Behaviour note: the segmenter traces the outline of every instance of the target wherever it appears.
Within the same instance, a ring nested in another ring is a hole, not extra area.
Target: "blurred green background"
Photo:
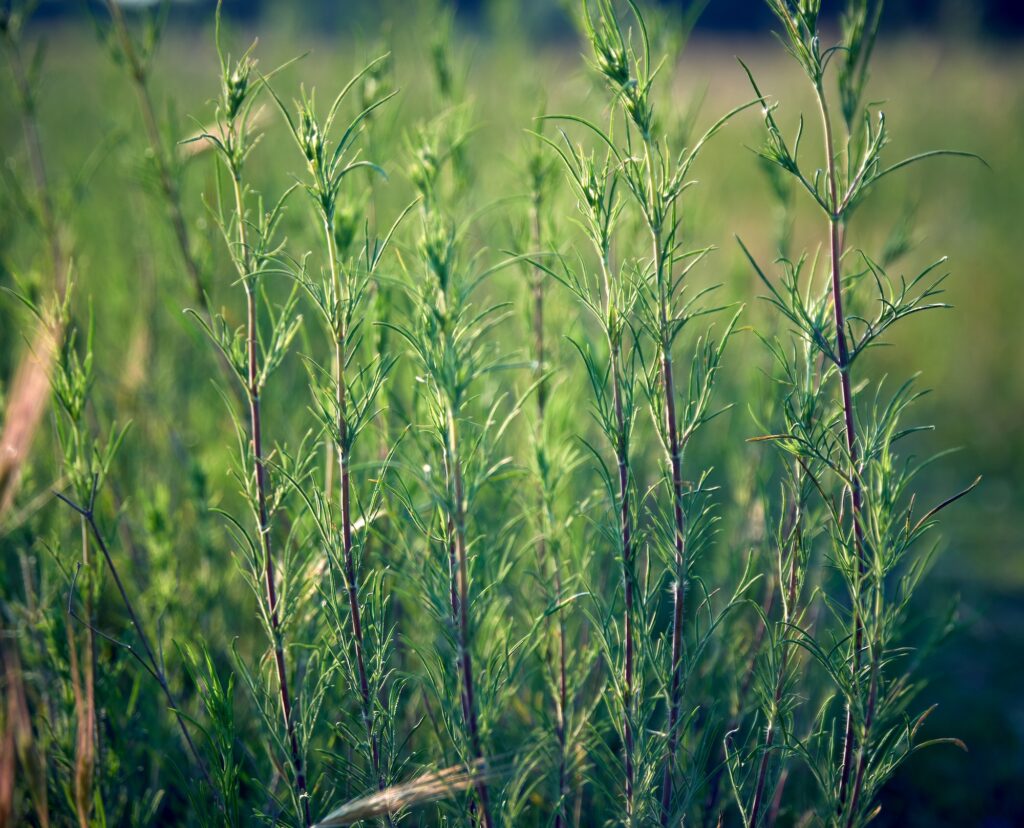
[[[947,3],[926,30],[904,25],[915,16],[894,3],[892,32],[884,24],[868,96],[883,102],[893,137],[890,159],[941,146],[983,155],[992,169],[967,161],[937,160],[886,181],[874,198],[874,211],[855,220],[856,244],[879,246],[910,215],[917,229],[904,269],[949,255],[948,312],[921,315],[904,326],[892,347],[875,352],[870,371],[902,377],[920,370],[922,385],[934,390],[917,405],[918,419],[936,426],[919,444],[922,453],[957,446],[922,478],[922,499],[936,502],[982,474],[981,488],[945,515],[944,549],[921,600],[920,613],[939,613],[958,597],[958,625],[949,642],[928,661],[926,699],[939,704],[928,724],[929,735],[954,735],[968,744],[969,756],[945,747],[919,754],[902,769],[887,789],[880,824],[1024,825],[1024,427],[1024,349],[1018,341],[1024,292],[1024,46],[992,29],[974,4]],[[66,183],[86,168],[72,223],[81,288],[95,303],[99,382],[124,415],[136,416],[136,438],[167,442],[164,456],[187,455],[192,446],[208,445],[220,425],[202,419],[218,399],[207,378],[209,357],[180,312],[188,297],[176,271],[177,259],[143,160],[135,104],[123,74],[111,65],[86,15],[47,8],[39,30],[48,45],[39,116],[53,176]],[[534,4],[521,16],[513,3],[475,4],[458,22],[459,63],[477,127],[469,149],[489,200],[521,195],[525,134],[543,99],[551,111],[591,106],[592,83],[558,4]],[[427,114],[423,66],[429,59],[429,16],[414,3],[380,7],[379,16],[343,3],[334,8],[328,26],[318,27],[315,10],[265,2],[258,9],[239,4],[231,38],[239,45],[258,35],[261,67],[310,51],[280,82],[286,91],[303,83],[332,91],[364,60],[392,48],[399,99],[380,129]],[[767,259],[774,231],[770,190],[750,148],[761,143],[761,120],[749,113],[727,128],[699,164],[693,214],[701,242],[719,246],[708,274],[760,319],[759,288],[739,252],[734,233]],[[736,55],[750,64],[767,94],[786,92],[781,118],[790,127],[808,99],[796,70],[755,13],[744,33],[700,26],[681,57],[674,96],[681,115],[698,102],[702,125],[751,96]],[[208,6],[174,6],[154,74],[162,113],[184,138],[212,108],[216,75]],[[250,168],[256,184],[273,193],[288,185],[287,165],[274,164],[285,137],[273,119]],[[183,188],[190,222],[218,249],[198,194],[211,188],[212,165],[199,160],[189,166]],[[31,239],[9,198],[0,212],[0,251],[5,262],[30,262]],[[0,98],[0,145],[4,157],[22,164],[18,121],[7,88]],[[378,159],[393,178],[382,190],[381,210],[404,203],[409,192],[401,159]],[[747,383],[760,366],[756,343],[749,336],[728,360],[735,384]],[[6,323],[0,333],[0,370],[8,378],[23,347],[24,331]],[[817,247],[814,213],[800,210],[796,246]],[[755,434],[749,416],[741,405],[730,414],[730,431]],[[161,497],[155,490],[133,493],[143,503]],[[42,491],[47,481],[28,479],[25,490]],[[214,293],[215,306],[228,289],[223,284]]]

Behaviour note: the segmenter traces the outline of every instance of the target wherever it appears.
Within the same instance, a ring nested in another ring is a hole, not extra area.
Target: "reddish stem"
[[[850,371],[850,356],[846,337],[842,290],[841,262],[842,252],[842,215],[835,212],[839,208],[838,185],[831,123],[823,88],[818,84],[816,91],[823,122],[829,193],[829,234],[831,285],[836,333],[837,365],[841,388],[845,435],[849,458],[849,491],[854,538],[859,577],[863,576],[865,569],[861,516],[863,507],[859,477],[859,462]],[[837,808],[841,812],[846,802],[855,739],[852,707],[848,703]],[[863,644],[863,625],[856,599],[854,602],[854,640],[852,672],[855,684],[860,670],[861,652]]]
[[[470,637],[468,587],[468,555],[465,526],[464,491],[461,461],[459,457],[455,415],[449,407],[448,416],[448,463],[451,473],[453,508],[451,523],[457,582],[457,609],[459,660],[462,683],[461,701],[464,721],[466,726],[473,758],[478,760],[483,758],[476,707],[473,668],[470,650]],[[487,784],[482,780],[475,784],[484,828],[493,828]],[[453,602],[456,593],[452,590]]]
[[[679,739],[678,727],[681,707],[682,667],[687,569],[685,542],[686,532],[681,465],[682,449],[678,432],[672,359],[667,333],[663,331],[662,369],[665,398],[665,416],[668,435],[668,450],[671,469],[672,499],[674,523],[674,562],[672,642],[671,647],[671,677],[669,701],[668,738],[662,784],[661,815],[661,826],[669,825],[675,763]],[[663,323],[665,308],[662,304]]]
[[[260,398],[260,378],[257,315],[257,298],[252,280],[250,255],[245,236],[245,214],[240,173],[236,169],[233,173],[240,253],[243,265],[247,308],[247,387],[255,479],[257,491],[259,531],[264,559],[263,563],[267,608],[272,635],[272,643],[281,705],[295,777],[296,792],[302,808],[304,823],[308,826],[312,823],[302,756],[298,742],[289,687],[278,605],[275,565],[272,549],[270,520],[266,492],[266,475],[262,442],[262,422]]]
[[[630,505],[628,445],[621,389],[621,372],[619,346],[614,344],[611,353],[611,367],[613,390],[613,402],[617,433],[616,457],[618,469],[621,545],[623,559],[622,570],[624,593],[624,704],[623,727],[626,812],[626,823],[631,825],[634,809],[634,793],[635,775],[634,764],[633,703],[634,681],[634,633],[633,626],[634,606],[632,524]]]

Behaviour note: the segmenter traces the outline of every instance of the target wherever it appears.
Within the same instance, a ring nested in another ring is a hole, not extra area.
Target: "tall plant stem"
[[[464,503],[464,490],[461,461],[459,455],[456,418],[450,402],[447,409],[448,430],[448,465],[451,471],[451,483],[452,511],[451,520],[457,568],[458,622],[459,660],[462,683],[461,697],[463,716],[474,760],[482,759],[483,755],[476,710],[472,659],[470,651],[469,607],[468,594],[468,552],[467,548]],[[483,825],[487,828],[492,828],[493,824],[490,810],[487,784],[481,780],[476,785]]]
[[[616,433],[615,450],[619,488],[618,497],[620,539],[624,596],[624,665],[623,670],[624,704],[622,728],[624,753],[626,825],[631,825],[633,820],[635,775],[634,762],[635,749],[633,727],[634,659],[634,629],[633,551],[629,480],[629,452],[622,392],[621,346],[618,332],[609,332],[610,367]],[[606,304],[612,303],[607,244],[601,254],[601,266]]]
[[[553,828],[563,828],[565,821],[564,807],[567,794],[567,728],[566,715],[568,699],[566,664],[565,620],[562,612],[558,610],[556,623],[557,670],[556,735],[558,747],[558,792],[559,800]],[[542,442],[545,436],[545,421],[547,402],[547,384],[544,378],[544,366],[546,358],[546,344],[544,328],[544,274],[541,268],[534,266],[532,276],[534,356],[536,366],[538,431]],[[538,497],[540,510],[544,523],[536,543],[538,560],[542,565],[549,556],[554,580],[555,603],[560,605],[563,594],[561,562],[557,549],[551,550],[550,540],[553,530],[553,525],[546,480],[541,480],[542,486]],[[541,194],[538,188],[531,199],[531,226],[533,249],[539,252],[542,242],[541,215]]]
[[[281,706],[295,778],[296,792],[302,807],[304,823],[308,826],[312,823],[302,755],[299,746],[290,694],[278,603],[274,557],[272,551],[271,530],[266,491],[266,475],[262,443],[262,426],[260,392],[257,314],[257,296],[250,267],[251,259],[246,241],[244,200],[239,172],[235,169],[232,176],[238,225],[238,241],[243,264],[247,309],[247,387],[255,479],[257,491],[259,530],[263,555],[263,564],[268,614],[270,623]]]
[[[613,388],[613,400],[618,436],[616,451],[618,471],[621,543],[623,560],[625,661],[624,659],[624,712],[623,729],[625,756],[626,823],[631,825],[634,809],[634,793],[635,775],[634,764],[633,703],[634,681],[634,633],[633,628],[634,606],[632,538],[629,487],[628,449],[625,433],[625,423],[621,391],[621,374],[619,349],[617,345],[612,349],[611,364]]]
[[[564,614],[560,609],[557,614],[558,656],[558,702],[556,724],[556,732],[559,748],[558,779],[559,803],[555,821],[555,828],[563,828],[565,821],[564,813],[566,800],[568,796],[567,716],[568,694],[566,646],[566,627]],[[563,589],[561,566],[555,551],[554,584],[556,599],[561,604]],[[550,519],[547,524],[551,526]]]
[[[79,667],[78,644],[72,626],[67,624],[69,663],[77,724],[75,751],[74,802],[80,828],[88,828],[93,802],[93,783],[96,755],[99,751],[95,698],[96,650],[94,602],[93,563],[89,550],[90,536],[87,522],[82,516],[80,523],[82,554],[82,563],[89,575],[85,603],[86,622],[85,627],[85,650],[84,667]]]
[[[534,356],[536,364],[535,375],[537,382],[537,402],[539,423],[543,424],[546,411],[547,395],[547,384],[544,378],[544,365],[546,358],[546,345],[544,331],[545,306],[544,274],[540,267],[534,266],[531,287],[533,302],[533,318]],[[541,196],[539,192],[535,192],[531,201],[531,231],[534,250],[540,251],[542,242],[541,217]]]
[[[857,767],[851,792],[846,824],[846,828],[854,828],[867,765],[866,742],[873,726],[877,700],[880,666],[881,648],[876,627],[873,644],[869,645],[871,658],[869,688],[865,714],[863,738],[857,752]],[[881,604],[882,598],[881,590],[876,588],[874,599],[875,603],[874,614],[876,619],[880,618],[882,610]]]
[[[843,305],[841,267],[843,214],[840,209],[831,120],[823,87],[819,81],[815,88],[823,124],[829,194],[830,199],[829,236],[831,277],[839,377],[841,386],[845,433],[850,465],[848,486],[851,505],[851,517],[858,570],[858,586],[865,569],[861,520],[862,498],[859,477],[859,461],[851,383],[848,345],[846,337]],[[841,769],[838,806],[841,813],[846,801],[855,739],[852,706],[848,703]],[[863,627],[856,595],[853,602],[854,624],[853,676],[855,684],[860,668],[861,651],[863,644]]]
[[[759,762],[749,824],[753,828],[758,825],[764,802],[764,795],[771,752],[777,735],[778,709],[782,701],[789,662],[790,651],[783,641],[783,649],[780,657],[773,695],[771,716],[767,725],[763,750]],[[786,626],[792,622],[798,583],[798,558],[801,541],[799,501],[794,512],[791,533],[788,543],[790,554],[786,601],[783,605],[782,625]]]
[[[767,581],[752,637],[752,644],[742,673],[744,677],[739,689],[734,713],[730,718],[725,731],[729,733],[739,726],[756,674],[755,668],[764,644],[767,628],[765,621],[772,613],[776,597],[776,589],[781,594],[781,580],[776,582],[773,574]],[[724,760],[726,756],[722,755],[722,762],[718,764],[710,779],[708,795],[705,800],[705,810],[707,814],[714,814],[718,808],[721,778],[725,769]],[[799,497],[795,497],[786,512],[783,535],[787,538],[792,538],[802,518],[802,510]],[[799,460],[793,463],[796,480],[802,479],[802,468]],[[786,771],[784,768],[776,792],[775,800],[779,798],[778,790],[784,783]],[[790,592],[789,607],[795,604],[795,593]],[[770,810],[766,823],[771,826],[774,822]],[[790,618],[794,610],[783,608]],[[792,577],[795,573],[791,568],[789,584],[793,584]],[[799,493],[799,485],[794,489]]]
[[[662,827],[669,824],[675,764],[679,740],[678,729],[681,705],[685,611],[685,597],[688,574],[686,543],[686,520],[683,501],[682,464],[682,440],[679,436],[672,349],[672,333],[669,323],[669,298],[666,288],[666,279],[671,279],[662,242],[660,219],[654,202],[658,196],[654,171],[654,151],[650,140],[645,142],[651,201],[649,211],[652,251],[659,305],[658,312],[659,344],[664,402],[664,417],[667,440],[666,448],[669,462],[673,523],[674,562],[673,585],[673,607],[669,699],[668,736],[663,774],[660,818]]]
[[[669,821],[672,791],[672,780],[679,738],[678,728],[681,704],[683,662],[682,657],[685,614],[685,599],[688,565],[685,546],[686,523],[683,507],[683,490],[681,466],[682,451],[677,424],[672,356],[669,343],[663,343],[662,370],[665,395],[665,414],[668,433],[668,450],[670,463],[674,527],[674,553],[673,610],[671,653],[671,678],[669,704],[668,738],[663,776],[661,824],[666,827]]]
[[[380,744],[375,725],[374,701],[368,680],[357,576],[353,554],[352,531],[350,461],[350,445],[345,409],[347,388],[345,370],[347,358],[347,334],[344,310],[348,300],[347,287],[339,271],[335,241],[329,216],[324,217],[325,238],[335,299],[339,304],[338,317],[335,321],[334,340],[334,361],[337,414],[337,442],[335,449],[337,457],[340,487],[339,497],[341,513],[345,579],[347,587],[352,632],[367,741],[373,772],[377,779],[379,791],[386,788],[386,780],[381,771]],[[389,815],[386,822],[392,823]]]
[[[173,231],[194,296],[205,317],[209,320],[212,315],[200,271],[191,247],[189,236],[181,205],[180,193],[171,169],[171,164],[161,135],[149,86],[147,69],[135,48],[120,4],[114,0],[107,0],[106,4],[135,88],[143,123],[156,165],[160,187],[164,197]]]

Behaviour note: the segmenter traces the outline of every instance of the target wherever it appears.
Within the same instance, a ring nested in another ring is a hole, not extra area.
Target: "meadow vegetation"
[[[571,6],[578,42],[538,46],[516,25],[515,4],[493,2],[491,34],[466,33],[449,6],[418,3],[336,43],[268,21],[252,34],[215,15],[203,29],[177,27],[173,5],[130,13],[112,0],[51,33],[33,25],[31,4],[4,6],[3,190],[0,199],[0,593],[2,673],[0,823],[43,825],[806,825],[927,824],[974,819],[1001,796],[998,813],[1016,813],[1011,783],[1022,762],[1009,676],[981,654],[1017,642],[1001,620],[1020,591],[1019,528],[1004,516],[1020,484],[1021,353],[1006,350],[1014,311],[1014,212],[1023,165],[1006,150],[1024,111],[1022,91],[969,47],[936,58],[933,44],[886,38],[881,0],[768,0],[779,36],[725,43],[690,37],[702,3],[673,15],[660,5],[594,0]],[[1002,644],[972,642],[972,613],[994,607]],[[967,635],[952,592],[967,592]]]

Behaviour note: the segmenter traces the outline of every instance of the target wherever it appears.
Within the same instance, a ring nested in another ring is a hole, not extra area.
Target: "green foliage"
[[[850,0],[835,45],[823,44],[820,2],[768,0],[821,118],[820,136],[767,95],[744,64],[754,94],[709,119],[679,100],[679,58],[704,2],[691,3],[677,20],[632,1],[586,0],[577,18],[597,96],[580,95],[576,78],[548,84],[510,35],[499,100],[468,57],[453,9],[440,3],[387,36],[377,58],[345,68],[308,54],[261,73],[255,42],[235,57],[218,7],[206,75],[180,66],[212,110],[186,129],[173,114],[172,69],[160,60],[174,9],[130,13],[113,1],[94,20],[102,54],[117,68],[115,104],[130,128],[73,177],[49,136],[42,50],[27,48],[29,3],[1,17],[21,137],[11,137],[4,177],[3,315],[43,367],[36,428],[18,382],[3,386],[4,440],[24,422],[32,450],[0,479],[0,549],[12,562],[1,582],[3,705],[0,819],[35,824],[500,825],[867,824],[900,765],[929,744],[916,668],[950,628],[944,615],[914,623],[937,547],[936,516],[974,486],[921,510],[934,467],[910,448],[927,430],[908,420],[922,395],[915,378],[893,384],[872,360],[921,311],[945,308],[945,258],[903,271],[902,258],[916,242],[912,212],[879,244],[877,198],[890,174],[946,150],[891,161],[887,121],[866,98],[882,3]],[[716,252],[707,201],[733,204],[713,152],[766,177],[771,199],[736,252]],[[763,142],[751,161],[727,141],[755,104]],[[94,172],[119,186],[79,209]],[[744,310],[747,274],[767,300]],[[310,78],[340,91],[321,109]],[[805,160],[819,138],[820,169]]]

